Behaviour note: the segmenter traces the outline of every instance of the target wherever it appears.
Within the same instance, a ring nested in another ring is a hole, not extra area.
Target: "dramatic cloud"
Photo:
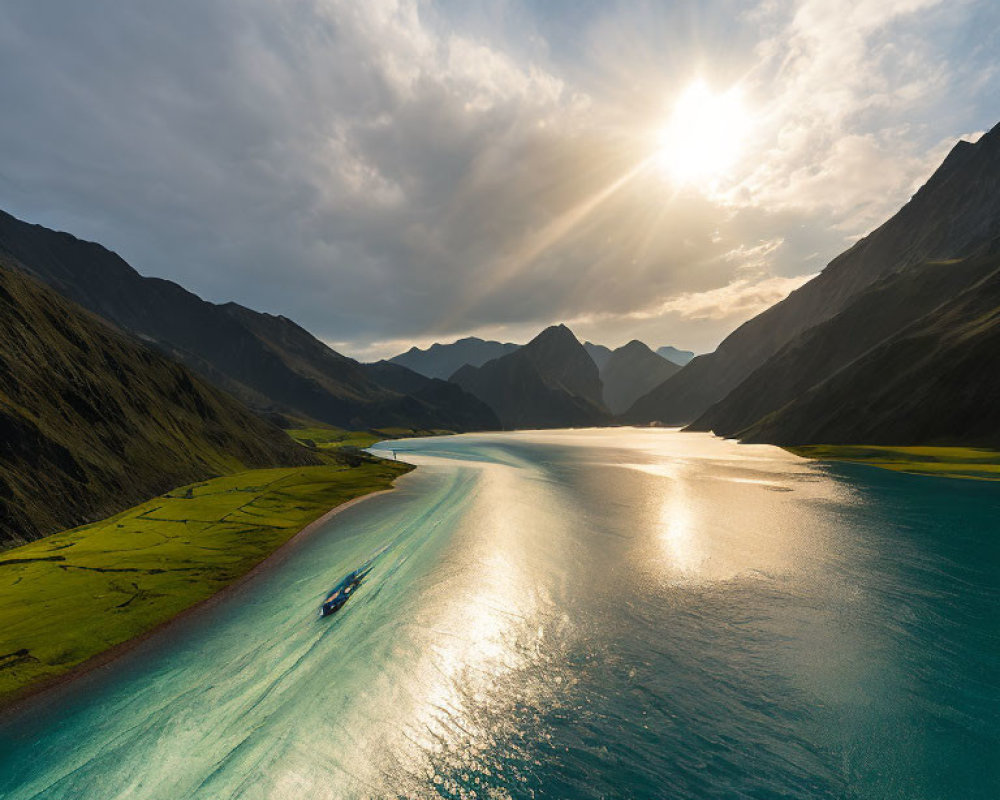
[[[733,327],[794,288],[905,201],[958,137],[996,123],[1000,10],[991,0],[881,0],[732,3],[434,3],[411,0],[277,0],[141,2],[11,0],[0,6],[0,98],[6,113],[0,132],[0,206],[22,217],[106,243],[145,273],[172,278],[206,297],[286,314],[349,353],[370,357],[471,332],[519,340],[554,321],[569,321],[584,336],[614,345],[633,337],[709,350]],[[656,167],[658,143],[675,99],[699,79],[713,91],[739,90],[748,117],[732,167],[700,185],[677,186]]]
[[[772,276],[758,279],[740,278],[725,286],[703,292],[682,294],[670,299],[659,307],[660,314],[675,313],[685,318],[700,320],[744,320],[764,310],[785,297],[810,279],[812,275],[785,278]]]

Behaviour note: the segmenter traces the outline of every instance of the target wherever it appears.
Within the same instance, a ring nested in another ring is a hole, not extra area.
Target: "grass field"
[[[358,496],[389,487],[395,478],[411,469],[407,465],[365,458],[359,464],[252,470],[181,487],[101,522],[59,533],[21,547],[0,552],[0,702],[11,699],[33,685],[57,677],[99,653],[143,633],[220,590],[251,569],[302,528],[336,506]],[[363,436],[350,442],[364,447]]]
[[[301,443],[314,447],[320,451],[339,450],[348,447],[363,449],[371,446],[377,442],[388,439],[420,437],[451,434],[453,431],[413,429],[395,427],[355,431],[324,427],[308,427],[304,428],[289,429],[287,433]]]
[[[886,469],[916,474],[944,477],[989,480],[1000,480],[1000,451],[976,448],[915,446],[851,446],[818,445],[785,448],[796,455],[817,460],[842,461],[863,463]]]

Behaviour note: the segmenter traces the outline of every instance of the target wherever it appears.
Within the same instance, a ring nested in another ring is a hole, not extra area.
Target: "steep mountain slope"
[[[309,464],[316,460],[281,431],[248,411],[231,397],[207,385],[182,366],[167,359],[25,275],[0,256],[0,546],[14,544],[109,515],[174,486],[246,467]]]
[[[169,281],[143,277],[117,255],[97,244],[81,241],[70,235],[22,222],[0,211],[0,252],[71,300],[157,346],[256,409],[289,413],[344,427],[407,425],[444,428],[454,417],[454,408],[439,412],[429,401],[412,402],[371,380],[362,365],[333,351],[287,318],[259,313],[235,304],[214,305]]]
[[[619,414],[627,410],[636,400],[681,370],[680,366],[656,354],[643,343],[637,340],[633,340],[625,345],[613,351],[600,371],[600,375],[603,385],[603,397],[605,404],[613,414]]]
[[[681,350],[672,346],[664,346],[657,348],[655,352],[663,358],[679,366],[684,366],[694,358],[695,354],[691,351]]]
[[[425,350],[414,347],[406,352],[388,359],[392,363],[405,367],[426,377],[446,380],[459,369],[466,364],[477,367],[489,361],[507,354],[517,349],[519,345],[511,343],[504,343],[472,337],[467,337],[448,344],[435,343]]]
[[[452,381],[480,399],[495,411],[504,428],[542,428],[599,425],[609,421],[610,416],[601,399],[602,387],[597,367],[571,331],[563,325],[547,328],[531,341],[516,351],[478,367],[464,366],[451,377]]]
[[[720,435],[735,436],[769,414],[798,399],[812,388],[851,363],[888,338],[916,322],[948,300],[960,294],[997,267],[997,259],[988,257],[957,262],[930,262],[888,276],[860,293],[836,316],[808,330],[787,345],[690,426],[695,430],[710,430]]]
[[[603,368],[612,355],[612,350],[605,346],[593,343],[589,341],[585,341],[582,345],[597,366],[599,371]]]
[[[895,216],[834,260],[816,277],[785,299],[737,329],[711,354],[695,358],[680,372],[637,401],[623,418],[636,423],[655,421],[671,424],[689,423],[733,389],[754,370],[803,331],[839,313],[857,293],[884,276],[930,261],[971,257],[990,253],[1000,235],[996,222],[1000,217],[1000,125],[973,144],[960,141],[929,180]]]
[[[358,429],[391,425],[429,429],[468,430],[496,429],[500,424],[489,408],[456,386],[427,378],[402,366],[382,362],[378,364],[361,364],[334,351],[287,318],[257,312],[230,302],[222,307],[297,376],[309,382],[300,391],[298,402],[303,405],[306,401],[324,417],[313,416],[323,421],[336,414],[348,420],[345,426]]]
[[[941,444],[1000,447],[1000,294],[1000,257],[992,258],[996,269],[970,288],[874,348],[809,391],[744,431],[746,441],[784,444]]]
[[[388,361],[381,361],[373,364],[364,365],[368,375],[380,385],[400,393],[402,397],[400,415],[413,420],[429,419],[422,427],[430,428],[431,415],[416,407],[418,403],[434,409],[433,419],[438,421],[438,427],[456,431],[495,430],[501,427],[499,420],[490,407],[455,384],[448,381],[435,378],[428,378],[414,371]]]

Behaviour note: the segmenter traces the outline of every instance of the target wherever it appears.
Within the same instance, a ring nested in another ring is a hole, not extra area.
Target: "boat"
[[[371,567],[355,570],[349,573],[330,590],[320,607],[319,616],[324,617],[331,615],[340,610],[352,595],[370,571]]]

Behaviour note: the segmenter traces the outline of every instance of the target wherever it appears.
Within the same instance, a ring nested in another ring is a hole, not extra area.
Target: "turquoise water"
[[[827,467],[808,463],[775,448],[740,445],[676,431],[606,430],[464,436],[393,443],[401,458],[422,465],[394,491],[354,506],[281,555],[276,565],[203,613],[184,620],[108,666],[55,691],[0,723],[0,798],[460,798],[1000,798],[1000,485],[904,476],[864,467]],[[374,557],[374,570],[341,612],[321,621],[315,614],[325,592],[350,570]]]

